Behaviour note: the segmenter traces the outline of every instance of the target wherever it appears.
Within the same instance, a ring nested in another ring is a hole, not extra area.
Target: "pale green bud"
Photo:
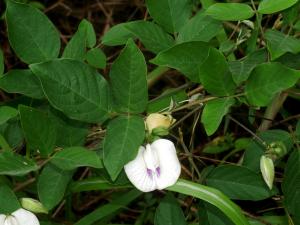
[[[260,159],[260,168],[263,178],[265,182],[268,186],[271,190],[272,188],[274,179],[275,171],[273,161],[272,159],[264,155],[262,155]]]
[[[280,158],[287,154],[287,149],[283,142],[272,142],[269,146],[267,153],[273,156],[272,157],[276,158],[274,159]]]
[[[20,201],[22,208],[23,208],[32,212],[37,213],[43,213],[48,214],[48,210],[42,205],[42,203],[34,199],[30,198],[21,198]]]

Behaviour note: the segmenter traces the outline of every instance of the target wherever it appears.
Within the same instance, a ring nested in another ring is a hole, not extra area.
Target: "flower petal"
[[[37,217],[32,213],[31,212],[21,208],[11,214],[16,218],[17,222],[18,220],[19,225],[40,225],[40,224]]]
[[[177,156],[176,151],[174,144],[170,141],[166,139],[159,139],[155,141],[151,144],[151,146],[152,150],[156,152],[159,162],[160,175],[157,178],[156,183],[157,181],[157,186],[156,188],[160,190],[173,185],[174,184],[175,184],[179,177],[181,172],[181,166]]]
[[[151,145],[147,143],[145,151],[143,153],[143,157],[145,164],[147,168],[153,171],[155,171],[155,170],[159,165],[158,156],[157,158],[156,152],[151,149]]]
[[[16,219],[14,216],[6,216],[4,220],[4,223],[2,224],[7,225],[22,225],[24,224],[20,224]]]
[[[146,165],[144,161],[143,154],[145,151],[145,149],[142,145],[139,149],[137,157],[133,160],[125,165],[124,168],[128,178],[134,186],[138,189],[143,192],[149,192],[155,190],[156,186],[155,184],[155,180],[147,173],[147,169]]]
[[[4,225],[4,220],[5,222],[6,215],[2,214],[0,216],[0,225]]]

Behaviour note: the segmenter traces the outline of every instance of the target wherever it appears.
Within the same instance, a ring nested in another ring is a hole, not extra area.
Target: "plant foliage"
[[[72,36],[65,35],[66,30],[56,15],[60,6],[69,9],[61,0],[50,7],[46,1],[6,0],[1,24],[7,26],[1,32],[0,67],[0,96],[2,101],[0,108],[0,214],[9,214],[21,207],[20,197],[29,197],[39,200],[49,215],[38,215],[41,224],[64,224],[87,225],[97,224],[214,225],[252,225],[300,225],[300,123],[299,119],[300,73],[300,3],[296,0],[227,1],[207,0],[152,0],[140,1],[132,14],[119,12],[120,23],[114,23],[112,17],[113,8],[106,10],[114,1],[93,3],[106,14],[105,27],[102,33],[89,13],[87,18],[72,24]],[[163,191],[141,193],[132,186],[123,169],[125,165],[136,157],[139,147],[164,135],[174,142],[182,168],[181,178],[172,186]],[[174,117],[169,130],[159,127],[149,134],[144,119],[151,111]],[[271,166],[259,164],[262,156],[268,162]],[[268,174],[275,174],[275,180],[268,180]]]

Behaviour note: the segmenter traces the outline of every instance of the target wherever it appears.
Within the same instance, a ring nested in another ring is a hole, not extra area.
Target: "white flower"
[[[144,192],[149,192],[158,189],[160,190],[175,184],[179,176],[181,171],[181,167],[178,159],[176,154],[176,150],[174,145],[171,141],[164,139],[158,139],[151,144],[147,144],[145,149],[142,145],[139,149],[137,157],[133,160],[127,164],[126,164],[124,168],[127,175],[132,184],[138,189]]]
[[[10,215],[6,215],[2,214],[0,216],[0,225],[40,225],[40,224],[36,216],[32,213],[24,209],[21,208],[17,210]]]

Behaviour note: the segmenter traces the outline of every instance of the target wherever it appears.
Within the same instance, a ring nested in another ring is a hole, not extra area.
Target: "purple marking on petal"
[[[157,167],[156,169],[156,173],[159,178],[161,172],[160,170],[160,167]]]
[[[152,179],[152,170],[147,168],[147,172],[148,176]]]

